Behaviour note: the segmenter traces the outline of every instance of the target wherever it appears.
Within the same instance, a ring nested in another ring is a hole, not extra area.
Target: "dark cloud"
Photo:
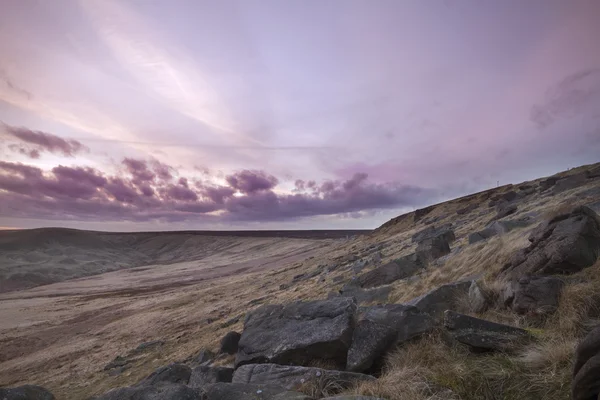
[[[48,152],[56,154],[61,154],[65,156],[72,157],[76,154],[85,151],[89,151],[89,149],[77,140],[71,139],[65,139],[49,133],[38,131],[34,131],[24,127],[18,127],[5,124],[2,124],[3,135],[9,139],[16,140],[23,144],[16,146],[9,146],[9,148],[34,158],[39,158],[41,152]]]
[[[174,168],[156,161],[126,159],[122,161],[125,168],[124,175],[108,176],[93,168],[58,166],[49,171],[19,163],[0,162],[0,215],[45,219],[112,220],[145,221],[149,220],[234,222],[239,221],[277,221],[324,215],[339,215],[352,216],[365,211],[417,205],[432,198],[433,192],[421,188],[394,184],[377,184],[369,182],[367,174],[359,173],[344,181],[328,181],[318,185],[313,181],[297,180],[294,192],[290,194],[274,192],[278,181],[274,176],[263,171],[243,171],[227,176],[227,186],[180,177],[172,184],[173,174],[180,175]],[[152,179],[148,171],[156,171],[157,164],[164,171],[169,171],[170,180]]]
[[[17,152],[28,157],[32,159],[39,159],[41,155],[39,150],[35,149],[29,149],[21,145],[13,144],[8,145],[8,149],[12,151]]]
[[[530,119],[541,129],[545,128],[553,123],[558,119],[563,118],[573,117],[585,111],[589,108],[596,110],[600,109],[600,68],[594,68],[577,72],[564,78],[559,82],[548,90],[543,101],[539,104],[533,106],[530,113]]]
[[[262,171],[257,171],[243,170],[243,171],[227,176],[226,180],[231,187],[243,193],[248,194],[263,190],[269,190],[276,186],[278,182],[277,178]]]

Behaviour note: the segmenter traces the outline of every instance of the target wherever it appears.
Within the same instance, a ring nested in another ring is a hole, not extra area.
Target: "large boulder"
[[[529,238],[530,246],[516,253],[511,262],[504,266],[502,276],[512,278],[518,278],[522,276],[559,274],[568,274],[577,272],[594,264],[600,253],[600,219],[596,213],[587,207],[581,206],[562,213],[544,222],[534,229]]]
[[[323,385],[321,384],[333,385],[341,389],[348,387],[359,381],[365,381],[376,380],[372,376],[358,373],[307,367],[293,366],[288,366],[273,364],[250,364],[239,367],[234,373],[232,383],[259,384],[282,387],[288,390],[297,390],[306,385]]]
[[[488,350],[508,351],[512,350],[517,346],[525,342],[531,338],[526,330],[510,326],[492,322],[447,310],[444,314],[444,325],[448,330],[453,339],[459,342],[469,346],[475,350],[483,351]]]
[[[442,236],[437,236],[429,238],[420,241],[416,249],[416,253],[417,257],[422,263],[427,264],[434,260],[451,253],[449,242],[446,237]]]
[[[233,331],[230,331],[223,337],[220,343],[220,354],[234,354],[238,351],[238,346],[241,335],[237,332]]]
[[[491,237],[507,233],[515,229],[521,228],[529,226],[533,222],[533,218],[529,217],[526,217],[514,220],[510,220],[494,221],[481,231],[475,232],[469,235],[468,239],[470,244],[485,240]]]
[[[576,188],[583,185],[587,183],[587,173],[578,173],[558,180],[552,189],[552,193],[559,193]]]
[[[51,392],[44,388],[40,386],[32,385],[26,385],[13,388],[0,388],[0,399],[5,400],[55,400],[54,396]]]
[[[233,368],[223,367],[198,366],[192,370],[188,385],[193,388],[203,388],[210,384],[221,382],[231,382],[233,375]]]
[[[456,301],[459,296],[466,296],[471,285],[471,280],[466,280],[443,285],[423,295],[409,301],[407,304],[414,306],[437,319],[442,319],[444,311],[453,309],[456,305]]]
[[[491,296],[481,286],[477,281],[473,280],[469,288],[468,292],[469,306],[471,311],[475,313],[480,313],[484,312],[488,309],[492,302]]]
[[[298,392],[289,391],[279,386],[274,386],[254,384],[238,383],[217,383],[208,386],[205,390],[205,400],[312,400],[310,397]]]
[[[516,281],[508,282],[503,291],[503,301],[505,306],[510,308],[519,314],[528,314],[543,315],[553,313],[558,307],[561,294],[564,284],[563,280],[553,277],[523,277]]]
[[[454,232],[451,228],[452,228],[452,224],[448,223],[438,227],[432,225],[412,235],[411,240],[414,243],[418,243],[424,240],[436,237],[443,237],[448,242],[452,242],[456,239]]]
[[[361,316],[354,331],[352,344],[348,352],[346,368],[351,371],[361,372],[371,369],[374,365],[379,366],[383,357],[388,350],[432,330],[434,326],[434,321],[432,317],[420,311],[416,307],[399,304],[387,304],[385,305],[368,307]]]
[[[585,400],[598,399],[600,392],[600,326],[596,326],[582,341],[578,346],[575,353],[575,358],[573,370],[573,379],[571,387],[573,400]]]
[[[198,391],[183,384],[173,383],[160,383],[155,385],[145,385],[113,389],[98,397],[95,397],[94,400],[203,400],[202,396]]]
[[[539,183],[540,189],[542,192],[553,187],[559,179],[558,177],[552,176],[554,177],[549,177],[540,181]]]
[[[249,313],[246,318],[236,357],[236,367],[246,364],[267,363],[306,365],[315,360],[330,360],[341,365],[345,364],[347,352],[351,342],[353,327],[353,320],[356,309],[356,304],[352,298],[341,297],[324,300],[301,302],[297,302],[285,305],[269,305],[263,306]]]
[[[504,202],[500,202],[496,207],[496,215],[492,218],[490,222],[504,218],[515,213],[518,209],[517,205],[513,203]]]
[[[363,288],[370,288],[379,286],[389,284],[398,280],[407,278],[412,276],[422,269],[421,265],[419,263],[406,258],[393,261],[380,266],[372,270],[362,274],[356,277],[352,284]]]

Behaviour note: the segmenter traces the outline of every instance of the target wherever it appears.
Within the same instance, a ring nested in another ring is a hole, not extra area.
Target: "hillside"
[[[46,387],[59,399],[86,399],[114,388],[129,387],[99,398],[107,399],[157,398],[321,399],[339,392],[389,400],[484,399],[569,399],[576,346],[600,319],[600,217],[593,213],[600,213],[600,163],[528,182],[504,186],[432,206],[394,218],[372,232],[348,238],[242,237],[195,235],[191,233],[117,234],[61,230],[13,232],[0,235],[3,274],[13,276],[24,271],[65,279],[76,278],[72,271],[94,262],[94,274],[23,290],[6,285],[0,300],[0,386],[14,387],[28,383]],[[209,357],[223,347],[222,339],[230,332],[238,332],[233,353]],[[235,384],[213,382],[229,378],[215,378],[217,371],[231,371]],[[265,385],[244,397],[239,385],[260,383]],[[347,370],[360,375],[342,375],[332,370]],[[585,381],[572,390],[588,390]]]

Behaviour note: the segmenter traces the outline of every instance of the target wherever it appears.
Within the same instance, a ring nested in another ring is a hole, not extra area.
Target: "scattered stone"
[[[489,296],[480,286],[477,281],[473,280],[469,288],[468,294],[470,310],[476,313],[480,313],[484,312],[488,309],[491,304],[491,300]]]
[[[442,236],[436,236],[438,237],[427,238],[420,242],[417,247],[416,252],[417,259],[421,261],[423,264],[427,264],[434,260],[439,258],[445,255],[450,254],[450,248],[448,240]]]
[[[207,349],[201,349],[196,355],[191,357],[186,360],[188,362],[192,365],[194,366],[205,365],[209,365],[214,360],[215,356],[215,354],[211,351]]]
[[[279,290],[285,290],[289,289],[290,285],[288,284],[280,284],[279,286]]]
[[[542,192],[554,186],[559,179],[558,177],[550,177],[543,180],[539,182],[540,189]]]
[[[231,354],[235,354],[238,349],[238,345],[241,336],[238,332],[232,331],[226,334],[222,339],[220,343],[220,348],[219,353]]]
[[[355,281],[355,284],[363,288],[370,288],[388,284],[411,276],[423,268],[415,262],[405,259],[400,259],[385,264],[365,273],[359,275]]]
[[[373,265],[377,265],[381,263],[382,261],[382,255],[380,251],[376,251],[371,257],[371,262]]]
[[[275,386],[253,384],[237,383],[215,383],[206,388],[205,396],[206,400],[312,400],[310,397],[298,392],[289,391],[281,387]]]
[[[221,324],[219,327],[222,329],[229,327],[239,322],[242,317],[242,315],[238,315],[238,316],[232,318]]]
[[[126,367],[126,365],[130,362],[122,356],[118,356],[104,367],[105,372],[113,369]]]
[[[506,217],[506,216],[514,214],[517,210],[518,208],[516,204],[510,203],[501,203],[497,205],[496,209],[497,213],[495,217],[494,216],[490,222]]]
[[[0,399],[5,400],[55,400],[54,396],[51,392],[44,388],[40,386],[32,385],[26,385],[13,388],[0,388]]]
[[[503,292],[503,297],[504,305],[511,308],[519,314],[527,314],[544,315],[552,313],[558,308],[559,301],[564,284],[563,280],[552,277],[524,277],[517,281],[508,283]]]
[[[154,348],[164,346],[165,342],[161,340],[154,340],[156,341],[151,341],[142,343],[132,352],[134,353],[140,353]]]
[[[94,400],[203,400],[202,395],[194,389],[183,384],[173,383],[163,383],[155,385],[148,385],[136,386],[113,389],[98,397],[95,397]]]
[[[478,204],[476,203],[471,203],[465,207],[457,210],[456,213],[459,215],[464,215],[469,213],[473,211],[478,208]]]
[[[330,298],[339,296],[346,297],[350,297],[355,299],[358,304],[365,303],[382,303],[386,302],[391,292],[392,288],[391,286],[381,286],[376,288],[368,289],[364,289],[359,287],[351,284],[345,286],[337,293],[333,293]]]
[[[351,340],[353,327],[353,317],[356,310],[356,304],[352,298],[340,297],[334,299],[292,303],[285,305],[265,305],[249,313],[245,320],[235,364],[236,368],[244,364],[267,363],[305,365],[314,360],[329,360],[344,365]]]
[[[515,229],[522,228],[528,226],[533,222],[534,218],[528,216],[523,218],[512,220],[494,221],[491,223],[484,229],[478,232],[473,233],[469,235],[469,244],[477,243],[477,242],[489,239],[491,237],[498,235],[507,233]]]
[[[352,264],[351,268],[353,272],[353,273],[357,274],[361,272],[362,272],[367,265],[367,262],[364,260],[357,260]]]
[[[456,305],[456,301],[457,297],[467,295],[472,282],[468,280],[466,281],[461,281],[443,285],[423,295],[413,299],[406,303],[416,307],[420,310],[429,314],[437,319],[442,318],[444,311],[453,309]]]
[[[343,281],[344,279],[345,278],[341,275],[339,275],[332,278],[332,280],[333,283],[338,283]]]
[[[220,367],[198,366],[192,370],[188,385],[193,388],[203,388],[207,385],[219,382],[223,382],[227,383],[232,381],[233,372],[233,368],[224,367]]]
[[[571,387],[572,395],[572,400],[586,400],[597,399],[600,393],[600,326],[596,326],[580,343],[575,352],[575,358],[573,372],[573,379]]]
[[[191,374],[191,369],[188,365],[174,363],[169,365],[161,367],[156,370],[138,384],[139,385],[155,385],[158,383],[173,383],[188,384]]]
[[[239,367],[233,375],[232,383],[261,384],[283,387],[288,390],[297,390],[306,384],[311,384],[326,383],[342,389],[351,386],[354,382],[375,380],[373,376],[351,372],[331,370],[317,368],[293,366],[288,366],[273,364],[250,364]]]
[[[434,326],[434,320],[427,314],[419,311],[416,307],[399,304],[386,304],[386,305],[367,307],[354,330],[352,344],[348,352],[346,368],[351,371],[360,372],[367,371],[373,366],[379,366],[384,355],[391,348],[397,346],[432,330]]]
[[[454,232],[451,228],[452,228],[452,224],[449,223],[436,228],[434,225],[429,226],[426,228],[412,235],[411,240],[414,243],[418,243],[423,241],[427,239],[438,237],[442,237],[448,242],[452,242],[456,239]]]
[[[577,272],[594,264],[600,253],[600,217],[588,207],[580,206],[573,209],[544,222],[534,229],[529,238],[530,246],[516,253],[510,263],[504,266],[502,274],[506,277],[517,279],[523,276],[562,274],[569,274]]]
[[[444,325],[449,331],[454,340],[467,345],[476,350],[486,350],[509,351],[531,338],[529,334],[526,330],[502,324],[492,322],[447,310],[444,314]]]

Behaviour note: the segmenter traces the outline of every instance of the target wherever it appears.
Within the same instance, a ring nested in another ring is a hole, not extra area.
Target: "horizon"
[[[52,3],[26,0],[0,4],[0,52],[0,228],[62,227],[109,232],[374,229],[392,218],[416,209],[510,183],[514,184],[600,161],[600,53],[596,50],[599,33],[600,3],[592,0],[471,3],[465,1],[399,2],[330,1],[326,3],[247,1],[200,2],[183,0],[167,5],[157,0],[139,3],[110,0],[68,0],[59,8]]]

